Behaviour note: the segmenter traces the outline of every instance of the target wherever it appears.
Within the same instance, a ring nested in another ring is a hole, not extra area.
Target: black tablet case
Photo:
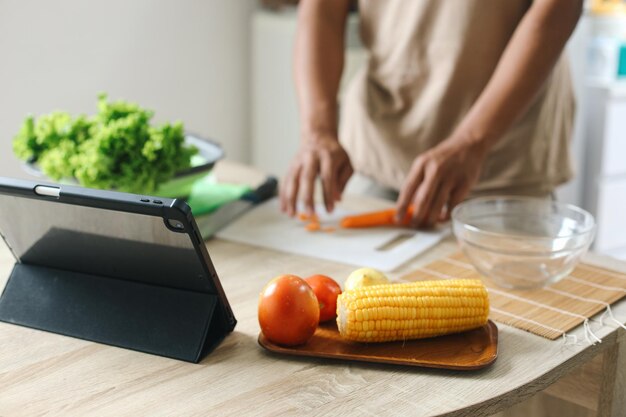
[[[202,260],[219,290],[212,293],[171,287],[161,282],[150,282],[150,278],[136,281],[71,271],[62,258],[63,248],[34,245],[29,251],[43,251],[51,255],[49,265],[33,265],[26,263],[16,263],[0,298],[0,320],[6,322],[106,344],[191,362],[198,362],[216,346],[234,328],[236,321],[220,286],[210,260]],[[121,240],[109,243],[104,236],[86,236],[82,233],[52,229],[50,233],[56,233],[54,242],[61,242],[65,239],[81,239],[96,248],[114,244],[138,254],[137,267],[150,259],[142,259],[140,248],[133,248],[134,242]],[[88,199],[82,202],[94,207],[105,206],[109,208],[122,206],[138,213],[155,209],[150,206],[133,203],[142,196],[126,195],[123,199],[130,199],[133,204],[119,200],[120,193],[96,192],[105,202]],[[184,213],[193,232],[199,257],[204,246],[190,213]],[[20,185],[20,194],[28,193],[36,185],[0,178],[0,193],[3,184]],[[164,252],[159,255],[184,260],[185,253],[176,253],[177,248],[161,248]],[[71,186],[71,195],[65,200],[80,199],[81,188]],[[42,238],[41,242],[51,241]]]

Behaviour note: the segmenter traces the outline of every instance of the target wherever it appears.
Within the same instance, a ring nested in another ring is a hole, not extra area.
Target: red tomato
[[[332,320],[336,317],[337,301],[338,294],[341,294],[341,288],[338,283],[328,276],[322,275],[314,275],[305,279],[305,281],[310,285],[318,300],[320,311],[320,322]]]
[[[260,294],[258,309],[258,317],[261,330],[267,339],[277,344],[292,346],[306,343],[313,335],[319,323],[319,316],[320,312],[317,299],[311,288],[303,279],[293,275],[282,275],[270,281]]]

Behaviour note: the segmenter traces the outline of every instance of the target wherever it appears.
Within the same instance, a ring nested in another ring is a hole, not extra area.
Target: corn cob
[[[364,342],[382,342],[424,338],[459,332],[479,327],[487,322],[489,310],[489,303],[487,290],[480,280],[457,279],[453,280],[421,281],[401,284],[390,284],[365,287],[347,291],[339,295],[337,302],[337,324],[341,336],[348,340]]]

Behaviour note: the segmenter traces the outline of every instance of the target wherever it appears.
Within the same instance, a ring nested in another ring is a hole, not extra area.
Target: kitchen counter
[[[199,364],[192,364],[7,324],[0,322],[0,416],[33,415],[230,415],[296,415],[335,416],[352,415],[487,416],[507,408],[541,391],[599,354],[604,353],[604,368],[592,393],[600,392],[598,407],[601,415],[623,416],[626,409],[624,390],[626,383],[626,338],[623,331],[607,326],[595,331],[604,341],[600,344],[567,344],[562,340],[552,341],[499,323],[499,357],[493,365],[480,371],[446,371],[306,358],[284,357],[264,351],[257,343],[259,329],[256,315],[258,294],[268,280],[280,274],[292,273],[304,276],[321,273],[342,279],[355,267],[215,239],[206,244],[238,321],[235,331],[212,353]],[[392,278],[458,249],[453,240],[449,239],[401,268]],[[13,257],[4,244],[0,244],[0,289],[4,286],[13,264]],[[590,255],[588,261],[626,272],[626,263]],[[375,208],[387,203],[347,195],[344,203]],[[614,305],[614,314],[622,320],[626,319],[626,300]],[[571,333],[584,340],[581,327]],[[237,168],[228,170],[231,179]],[[558,384],[549,389],[558,392]]]

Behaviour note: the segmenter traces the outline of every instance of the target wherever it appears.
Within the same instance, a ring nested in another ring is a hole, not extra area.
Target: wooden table
[[[191,364],[6,324],[0,322],[0,416],[41,415],[195,415],[199,416],[288,415],[342,416],[346,415],[487,416],[505,409],[547,388],[557,380],[604,352],[604,367],[601,374],[589,376],[589,387],[583,387],[586,393],[600,393],[599,415],[624,416],[626,412],[626,352],[623,331],[605,327],[596,331],[604,340],[598,345],[566,345],[562,340],[552,341],[500,324],[499,359],[490,368],[472,372],[446,371],[279,356],[266,352],[257,345],[258,326],[256,314],[258,292],[270,278],[286,272],[306,276],[316,273],[324,273],[342,279],[354,268],[350,266],[218,240],[208,241],[208,248],[239,322],[235,331],[210,355],[199,364]],[[393,277],[456,249],[454,241],[448,240],[404,267]],[[4,286],[13,264],[12,254],[0,243],[0,287]],[[550,388],[556,395],[576,397],[582,381],[578,380],[564,391],[557,384]],[[588,259],[605,266],[626,271],[626,264],[590,255]],[[623,320],[626,316],[625,301],[614,306],[615,315]],[[584,340],[581,328],[572,333]],[[385,203],[370,201],[372,208]],[[348,205],[358,200],[347,198]],[[563,385],[572,384],[565,377]]]

